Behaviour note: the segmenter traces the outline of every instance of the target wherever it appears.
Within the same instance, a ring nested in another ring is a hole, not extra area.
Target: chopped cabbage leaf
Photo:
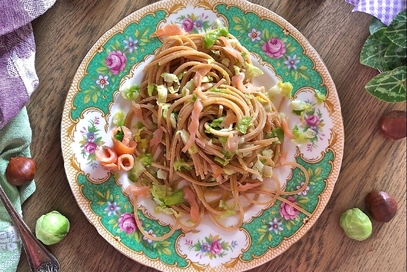
[[[187,170],[191,170],[192,168],[192,166],[190,165],[182,159],[178,160],[175,160],[174,163],[173,167],[175,171],[181,171],[182,168]]]
[[[140,95],[139,90],[140,92],[140,86],[136,84],[129,87],[123,87],[120,89],[120,93],[123,98],[127,100],[133,100],[137,102],[138,102]]]
[[[184,202],[184,195],[183,190],[179,189],[174,190],[174,191],[169,187],[165,185],[157,184],[153,184],[150,190],[153,199],[158,205],[155,209],[156,212],[159,211],[176,215],[174,210],[171,209],[170,206],[182,203]]]
[[[166,179],[168,175],[168,172],[164,170],[160,169],[157,171],[157,178],[161,179],[162,180]]]
[[[264,74],[264,73],[261,69],[257,67],[252,64],[250,64],[246,62],[245,64],[246,68],[246,73],[245,71],[246,78],[249,78],[259,76]]]
[[[149,96],[153,96],[153,93],[155,88],[155,84],[151,83],[147,86],[147,91]]]
[[[158,85],[157,88],[158,95],[157,100],[157,105],[161,105],[162,106],[166,104],[167,96],[168,92],[167,88],[163,85]]]
[[[114,135],[114,139],[119,140],[117,141],[122,141],[124,137],[124,132],[121,126],[120,128]]]
[[[248,116],[244,116],[238,123],[236,127],[236,130],[244,134],[246,134],[248,129],[252,124],[252,117]]]
[[[149,167],[151,166],[152,160],[152,154],[150,153],[146,153],[144,154],[140,154],[138,157],[140,161],[144,166]]]
[[[297,115],[301,115],[305,112],[308,112],[313,110],[313,108],[311,104],[298,99],[296,99],[291,101],[290,102],[290,106],[292,110],[293,113]]]
[[[291,99],[291,92],[293,88],[292,84],[289,82],[285,82],[279,81],[276,85],[269,89],[267,93],[270,99],[273,99],[281,95],[283,96]]]
[[[326,99],[326,95],[324,94],[320,91],[316,89],[315,92],[316,94],[317,104],[319,104],[323,103]]]
[[[270,134],[270,138],[274,138],[277,137],[280,144],[281,143],[282,143],[284,139],[284,130],[281,128],[280,127],[272,129]]]
[[[134,182],[136,182],[141,175],[146,169],[142,162],[141,162],[140,158],[135,158],[133,167],[132,168],[129,172],[129,179]]]
[[[234,209],[234,205],[231,205],[231,207],[228,206],[225,201],[221,200],[219,202],[219,208],[223,209],[224,211],[224,212],[221,216],[221,218],[225,218],[236,214],[236,211]]]
[[[292,133],[294,137],[294,139],[292,139],[292,142],[298,146],[300,146],[307,143],[308,142],[308,138],[306,136],[298,127],[299,126],[294,126],[293,130],[292,128]]]
[[[222,128],[221,123],[224,121],[225,117],[221,116],[223,117],[220,117],[216,119],[215,119],[208,125],[212,128]]]
[[[174,82],[179,84],[179,77],[178,79],[177,75],[170,73],[164,72],[166,73],[161,74],[161,76],[164,80],[164,81],[168,83],[172,83]]]
[[[177,212],[177,211],[172,208],[171,208],[164,206],[156,206],[154,209],[155,212],[158,213],[162,212],[167,214],[170,215],[174,215],[176,218],[180,218],[182,215],[182,213]]]
[[[222,27],[224,28],[217,28],[213,30],[206,32],[203,37],[203,45],[205,48],[209,48],[213,46],[216,41],[220,36],[224,36],[227,37],[229,33],[227,29],[227,28]]]
[[[115,126],[122,126],[124,125],[125,117],[126,117],[124,112],[120,110],[119,110],[114,114],[113,119],[112,121]]]

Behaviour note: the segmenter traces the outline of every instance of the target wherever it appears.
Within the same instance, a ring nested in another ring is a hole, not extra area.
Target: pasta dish
[[[253,64],[250,53],[224,27],[201,34],[186,34],[174,25],[169,25],[155,32],[164,42],[144,69],[144,77],[140,84],[120,89],[121,95],[131,101],[131,110],[113,117],[114,129],[110,130],[113,146],[101,146],[96,152],[96,157],[103,166],[113,171],[124,171],[133,183],[124,190],[134,201],[141,197],[151,197],[156,203],[155,211],[165,213],[173,217],[175,224],[171,226],[171,231],[160,237],[151,236],[139,225],[140,232],[151,240],[167,239],[176,229],[193,230],[201,223],[204,215],[208,215],[216,225],[225,230],[235,230],[243,225],[245,211],[254,205],[269,207],[278,200],[283,201],[308,215],[306,211],[286,200],[284,196],[301,192],[308,184],[308,173],[299,163],[286,161],[283,143],[294,139],[293,131],[289,129],[285,115],[279,112],[280,105],[275,105],[272,98],[277,95],[290,100],[292,87],[290,83],[281,81],[274,86],[255,86],[252,79],[264,72]],[[302,187],[295,191],[286,191],[274,171],[279,167],[299,168],[304,174],[305,181]],[[136,222],[138,218],[137,205],[134,205]]]

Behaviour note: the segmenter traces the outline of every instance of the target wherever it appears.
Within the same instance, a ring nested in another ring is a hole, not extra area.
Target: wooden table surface
[[[405,103],[392,104],[379,101],[364,90],[364,85],[378,72],[359,63],[359,53],[368,34],[368,27],[372,17],[363,13],[352,13],[352,6],[343,0],[253,0],[254,3],[262,5],[286,19],[306,37],[323,59],[336,85],[341,103],[345,133],[344,157],[340,175],[329,203],[319,219],[306,235],[277,258],[249,271],[406,271],[406,139],[391,141],[383,137],[377,127],[378,119],[387,111],[407,108]],[[52,210],[58,210],[70,219],[71,227],[69,234],[61,243],[48,247],[59,260],[63,271],[155,271],[128,258],[120,253],[100,236],[81,211],[70,189],[65,173],[61,150],[60,125],[65,98],[75,73],[82,60],[97,39],[124,17],[155,1],[141,0],[137,1],[123,0],[118,1],[104,0],[57,0],[56,4],[43,15],[34,21],[33,25],[37,47],[36,66],[40,82],[38,89],[34,92],[28,105],[28,111],[33,133],[31,149],[33,158],[37,161],[36,191],[23,205],[24,219],[30,228],[34,230],[36,218]],[[397,199],[399,208],[395,218],[387,223],[373,222],[373,234],[367,241],[359,242],[346,237],[339,225],[339,216],[346,210],[353,207],[365,208],[364,197],[373,189],[386,191]],[[23,253],[17,271],[30,271]]]

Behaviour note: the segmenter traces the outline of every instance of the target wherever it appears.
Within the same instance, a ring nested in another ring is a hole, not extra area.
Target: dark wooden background
[[[377,123],[382,114],[393,109],[406,109],[406,103],[389,104],[372,97],[364,89],[364,85],[378,72],[359,63],[360,50],[367,36],[371,16],[363,13],[352,13],[352,6],[343,0],[255,0],[251,2],[261,5],[280,15],[297,28],[309,41],[318,52],[326,64],[336,85],[341,102],[345,132],[345,149],[341,173],[329,203],[319,219],[306,235],[279,257],[250,271],[406,271],[406,139],[393,142],[384,138],[377,129]],[[155,271],[128,258],[117,251],[99,235],[80,210],[71,191],[65,175],[61,151],[60,124],[65,98],[77,68],[88,51],[99,38],[125,16],[155,1],[105,0],[57,0],[56,4],[42,16],[33,22],[37,47],[36,66],[40,82],[38,89],[34,92],[28,105],[28,110],[33,132],[32,155],[38,163],[38,171],[36,177],[37,190],[23,206],[24,219],[30,228],[34,230],[36,218],[51,210],[58,210],[71,220],[71,231],[61,243],[48,247],[59,259],[63,271]],[[346,237],[339,225],[339,217],[347,208],[358,207],[364,209],[364,198],[373,188],[386,191],[398,200],[399,208],[397,215],[391,222],[385,224],[373,222],[373,235],[365,242],[357,242]],[[29,267],[23,254],[17,271],[29,271]]]

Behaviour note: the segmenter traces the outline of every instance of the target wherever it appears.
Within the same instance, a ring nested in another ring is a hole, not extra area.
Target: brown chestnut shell
[[[28,183],[33,180],[37,170],[37,165],[35,160],[31,158],[27,157],[12,157],[10,160],[5,173],[7,181],[11,184],[15,186],[20,186]]]
[[[385,192],[381,191],[374,190],[367,195],[365,199],[366,207],[369,213],[373,219],[379,222],[389,222],[395,215],[397,211],[397,207],[398,205],[396,199]]]
[[[407,120],[406,115],[406,111],[395,110],[393,111],[388,112],[381,117],[379,121],[379,129],[384,136],[390,139],[394,140],[398,140],[406,137],[407,132],[406,129]]]

